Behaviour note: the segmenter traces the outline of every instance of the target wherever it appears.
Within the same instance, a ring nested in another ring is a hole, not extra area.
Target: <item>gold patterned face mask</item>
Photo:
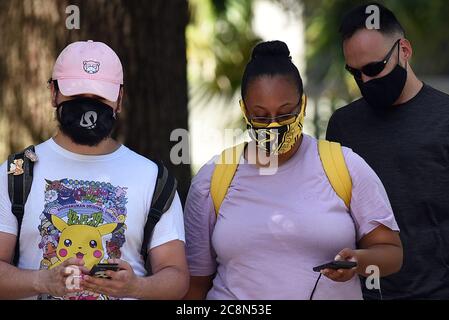
[[[240,100],[240,104],[249,132],[251,139],[254,140],[259,148],[272,155],[279,155],[284,154],[291,150],[301,135],[303,129],[303,125],[305,110],[307,99],[304,94],[301,99],[301,107],[299,113],[292,113],[279,116],[274,118],[260,117],[253,117],[250,121],[246,115],[246,108],[242,99]]]

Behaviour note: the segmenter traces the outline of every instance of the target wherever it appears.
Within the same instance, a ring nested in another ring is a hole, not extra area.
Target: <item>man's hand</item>
[[[81,274],[89,271],[84,266],[84,261],[76,258],[70,258],[51,270],[40,270],[37,274],[35,286],[40,293],[49,294],[56,297],[61,297],[65,295],[83,291],[82,286],[78,285],[81,281]]]
[[[351,269],[340,269],[336,270],[330,269],[325,269],[320,272],[330,279],[337,282],[344,282],[348,281],[352,279],[356,273],[357,266]],[[357,254],[356,250],[346,248],[341,251],[335,258],[335,260],[342,261],[342,260],[349,261],[358,262],[357,258]]]
[[[83,276],[82,287],[87,290],[97,293],[117,298],[122,298],[126,297],[131,298],[135,296],[138,286],[138,281],[139,279],[135,274],[130,264],[125,261],[118,259],[109,259],[108,263],[117,263],[120,270],[115,272],[113,271],[106,271],[107,276],[111,277],[111,279],[103,279],[90,276]]]

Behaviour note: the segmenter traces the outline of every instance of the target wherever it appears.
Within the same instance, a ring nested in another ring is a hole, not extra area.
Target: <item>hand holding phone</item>
[[[314,267],[312,271],[319,272],[324,269],[331,269],[335,270],[342,269],[351,269],[357,266],[357,263],[352,261],[344,261],[336,260]]]
[[[100,278],[111,279],[110,277],[106,275],[106,271],[114,271],[114,272],[119,270],[118,264],[100,263],[95,265],[94,265],[90,272],[90,275],[94,277]]]

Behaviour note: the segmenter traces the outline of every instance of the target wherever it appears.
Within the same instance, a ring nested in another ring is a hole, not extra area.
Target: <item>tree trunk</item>
[[[19,150],[32,143],[38,143],[48,138],[55,131],[54,111],[51,107],[49,92],[46,88],[46,81],[51,75],[53,64],[60,51],[70,42],[90,39],[104,42],[114,49],[121,58],[125,73],[125,95],[124,106],[116,136],[130,148],[147,157],[161,159],[178,179],[181,198],[185,198],[191,177],[189,165],[171,165],[170,150],[174,143],[170,143],[170,132],[177,128],[187,129],[187,87],[185,30],[188,19],[188,6],[186,0],[155,0],[147,1],[125,0],[1,0],[0,8],[0,158],[5,159],[10,152]],[[80,30],[67,30],[65,21],[68,16],[65,12],[67,5],[78,5],[81,15]]]

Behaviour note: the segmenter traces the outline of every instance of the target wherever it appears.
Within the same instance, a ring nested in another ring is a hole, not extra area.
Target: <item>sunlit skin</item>
[[[301,99],[302,93],[290,76],[277,75],[275,76],[264,76],[253,79],[249,82],[244,100],[248,117],[274,117],[290,113],[298,112],[299,108],[298,103]],[[281,165],[288,161],[299,149],[302,141],[302,135],[289,152],[278,156],[278,164]],[[248,158],[247,153],[244,157]],[[260,162],[258,165],[263,166]]]
[[[96,146],[93,147],[74,143],[69,137],[59,130],[53,138],[56,143],[67,150],[76,153],[86,155],[102,155],[109,154],[117,150],[121,144],[110,137],[102,141]],[[117,115],[122,111],[122,104],[124,91],[121,89],[118,100],[113,102],[92,94],[85,94],[74,96],[63,96],[60,91],[56,91],[52,82],[50,86],[52,101],[52,105],[55,109],[60,103],[78,98],[94,98],[110,106]]]
[[[344,41],[343,46],[343,50],[346,64],[356,69],[360,69],[367,64],[383,60],[396,41],[401,38],[399,46],[399,65],[407,69],[407,78],[405,86],[402,93],[394,105],[402,104],[408,101],[418,94],[424,84],[418,79],[409,63],[413,54],[413,50],[410,42],[399,34],[391,35],[385,35],[375,30],[361,29],[355,33],[352,37]],[[362,81],[366,82],[376,78],[381,78],[388,74],[395,68],[398,63],[398,50],[397,45],[384,70],[378,75],[374,77],[368,77],[362,73]]]

